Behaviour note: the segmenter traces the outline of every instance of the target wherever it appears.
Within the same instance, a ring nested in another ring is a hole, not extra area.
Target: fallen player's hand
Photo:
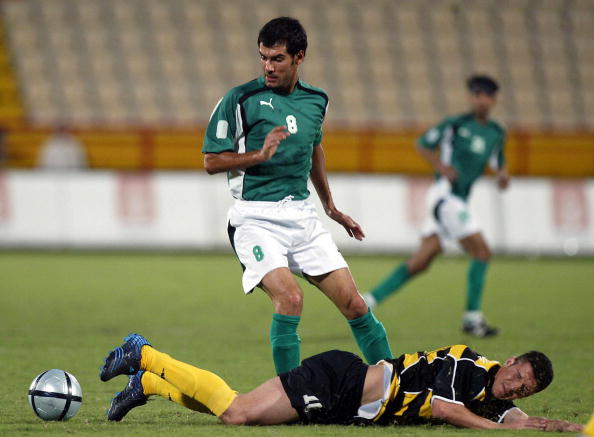
[[[350,237],[352,237],[360,241],[364,239],[365,235],[360,225],[356,222],[349,216],[345,214],[334,208],[326,211],[327,215],[334,220],[343,226]]]

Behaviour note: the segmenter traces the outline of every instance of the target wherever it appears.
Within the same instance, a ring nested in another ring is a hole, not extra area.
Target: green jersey
[[[505,141],[505,131],[502,126],[495,122],[490,120],[484,124],[480,122],[471,113],[457,116],[448,117],[436,126],[428,130],[418,141],[419,146],[429,149],[439,148],[442,162],[453,167],[458,172],[458,177],[451,185],[452,194],[466,200],[470,193],[473,184],[484,172],[486,166],[490,161],[493,168],[500,169],[505,165],[504,149]],[[436,174],[437,179],[442,175]]]
[[[244,153],[261,149],[267,134],[276,126],[286,126],[290,135],[281,142],[272,158],[264,162],[248,168],[229,171],[228,176],[230,190],[234,198],[255,201],[278,201],[290,195],[296,200],[306,199],[309,195],[307,183],[311,168],[313,148],[322,142],[322,126],[329,99],[324,91],[299,81],[291,94],[280,94],[265,86],[264,78],[261,77],[230,90],[219,102],[213,112],[206,131],[202,152],[207,153],[235,152]]]

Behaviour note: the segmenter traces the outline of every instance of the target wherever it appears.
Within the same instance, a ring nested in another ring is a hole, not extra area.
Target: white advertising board
[[[215,249],[230,250],[226,229],[226,213],[233,200],[229,194],[225,175],[210,176],[196,172],[160,172],[143,174],[108,172],[79,172],[61,173],[26,171],[0,172],[0,247],[11,248],[27,247],[88,248]],[[483,178],[474,189],[470,203],[472,212],[476,215],[493,250],[500,253],[579,255],[594,254],[594,179],[565,180],[514,178],[508,191],[500,193],[491,179]],[[312,198],[317,203],[320,215],[341,249],[351,252],[410,252],[418,243],[420,228],[425,218],[425,194],[432,180],[391,175],[355,175],[333,174],[328,177],[336,205],[360,223],[367,235],[363,243],[349,238],[341,226],[325,217],[313,189]],[[456,244],[450,244],[447,249],[457,251]]]

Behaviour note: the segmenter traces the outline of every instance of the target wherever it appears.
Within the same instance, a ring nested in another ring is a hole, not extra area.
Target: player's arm
[[[310,173],[310,178],[314,186],[326,213],[330,218],[342,225],[345,229],[349,236],[356,238],[358,240],[362,240],[365,235],[359,224],[354,221],[351,217],[343,213],[337,209],[333,201],[327,178],[324,150],[320,144],[313,147],[312,160],[312,167]]]
[[[504,427],[503,425],[477,415],[470,411],[464,405],[433,398],[432,403],[432,417],[436,419],[441,420],[453,425],[460,427],[476,429],[496,429]]]
[[[424,147],[419,145],[417,148],[418,153],[429,163],[435,172],[441,174],[449,180],[453,182],[457,177],[457,172],[453,167],[443,163],[440,158],[440,153],[439,149],[428,149]]]
[[[460,427],[475,429],[524,429],[548,431],[580,432],[584,426],[564,421],[552,420],[539,417],[530,417],[523,412],[518,408],[513,408],[506,414],[502,423],[498,423],[474,414],[463,405],[445,401],[438,399],[434,399],[432,403],[432,417]]]
[[[506,136],[504,132],[502,132],[500,141],[498,146],[494,155],[491,159],[491,167],[495,172],[497,178],[497,182],[499,189],[504,190],[509,186],[510,179],[507,167],[505,156],[505,150]]]
[[[457,178],[457,172],[453,167],[442,162],[440,152],[440,145],[447,131],[452,129],[450,119],[447,118],[436,126],[430,129],[421,136],[417,143],[417,150],[423,159],[428,162],[435,172],[442,175],[452,182]]]
[[[521,424],[528,429],[538,429],[544,431],[567,432],[579,432],[583,430],[583,425],[561,420],[556,420],[539,417],[531,417],[527,415],[521,410],[518,408],[514,408],[506,414],[503,423],[513,427]],[[531,426],[526,426],[528,424]]]
[[[290,135],[285,126],[277,126],[269,132],[265,139],[264,143],[261,149],[245,153],[239,154],[235,152],[227,151],[219,153],[205,153],[204,160],[204,167],[208,174],[214,174],[231,170],[247,168],[259,164],[268,160],[275,154],[280,142]]]

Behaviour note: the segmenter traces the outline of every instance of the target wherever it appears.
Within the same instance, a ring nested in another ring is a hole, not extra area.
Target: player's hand
[[[545,419],[547,423],[546,424],[544,429],[545,431],[566,432],[579,432],[583,430],[584,426],[580,424],[573,423],[561,420],[547,420]]]
[[[500,190],[504,190],[508,188],[510,179],[508,174],[507,171],[502,171],[498,173],[497,177],[497,181],[498,187]]]
[[[349,236],[361,241],[366,237],[360,225],[356,222],[349,216],[341,212],[335,208],[333,208],[326,210],[327,215],[332,219],[342,225],[345,229]]]
[[[280,142],[287,138],[291,134],[286,130],[286,126],[278,126],[274,128],[266,135],[264,143],[262,147],[259,152],[263,162],[269,160],[275,154]]]
[[[544,431],[546,430],[547,423],[547,419],[539,417],[527,417],[525,418],[521,418],[514,420],[511,422],[506,422],[504,427],[510,429],[530,429]]]
[[[450,182],[454,182],[457,179],[458,175],[456,170],[451,166],[445,164],[441,164],[438,170],[440,174],[447,178]]]

